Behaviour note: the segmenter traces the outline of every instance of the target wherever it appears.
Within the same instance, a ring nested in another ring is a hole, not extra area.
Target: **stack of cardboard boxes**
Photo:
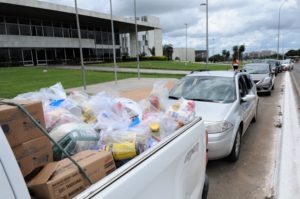
[[[72,198],[84,190],[89,184],[86,178],[82,175],[80,173],[76,166],[67,158],[57,162],[53,162],[53,156],[52,145],[46,136],[35,127],[28,117],[15,106],[4,105],[0,105],[0,124],[9,142],[24,177],[29,176],[29,173],[31,178],[27,183],[29,189],[32,195],[39,198],[51,199],[58,198]],[[116,169],[115,163],[111,153],[104,151],[95,151],[87,150],[74,155],[73,158],[85,171],[93,183],[98,181]],[[18,101],[18,103],[22,104],[41,125],[45,127],[42,103],[38,102]],[[38,174],[33,171],[39,168]]]
[[[30,174],[33,170],[46,164],[52,162],[53,156],[52,150],[52,146],[50,142],[46,136],[41,133],[34,125],[27,116],[16,107],[7,105],[0,105],[0,124],[3,130],[12,149],[21,170],[24,177]],[[43,111],[41,102],[29,102],[25,101],[21,102],[19,101],[32,115],[42,126],[45,126]]]

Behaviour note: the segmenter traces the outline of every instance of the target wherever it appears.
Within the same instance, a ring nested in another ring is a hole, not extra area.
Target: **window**
[[[63,36],[66,38],[70,38],[70,29],[68,28],[63,28]]]
[[[5,25],[4,23],[0,22],[0,36],[2,34],[6,34]]]
[[[18,61],[22,61],[22,53],[21,49],[12,48],[11,50],[10,48],[10,54],[11,60],[18,62]]]
[[[0,62],[8,62],[9,60],[9,50],[7,49],[1,49],[0,47]]]
[[[20,27],[20,35],[31,35],[30,25],[25,25],[21,24],[19,25]]]
[[[54,36],[57,37],[63,37],[62,28],[60,27],[53,27],[54,31]]]
[[[242,77],[244,80],[247,90],[251,90],[253,85],[251,79],[250,80],[250,76],[246,75],[243,75]]]
[[[8,35],[19,35],[19,28],[17,24],[6,24],[7,28],[7,31]]]
[[[53,37],[53,27],[51,26],[43,26],[44,34],[44,36],[51,37]]]
[[[42,26],[37,26],[35,27],[36,31],[36,36],[43,36],[44,35],[43,32]]]
[[[6,17],[6,22],[9,23],[13,23],[17,24],[18,22],[17,21],[17,17],[9,16]]]
[[[241,77],[239,77],[239,83],[238,81],[239,87],[240,98],[241,97],[242,97],[246,96],[248,92],[243,78]]]

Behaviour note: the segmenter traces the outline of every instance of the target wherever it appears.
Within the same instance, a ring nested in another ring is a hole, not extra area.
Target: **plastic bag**
[[[44,116],[45,120],[46,128],[48,131],[49,132],[56,127],[61,125],[64,124],[73,122],[74,123],[82,123],[81,119],[76,116],[72,114],[68,111],[64,109],[60,108],[44,112]]]
[[[195,117],[195,106],[196,106],[195,102],[190,100],[186,100],[183,98],[182,98],[170,106],[166,112],[166,115],[173,118],[178,122],[179,126],[182,126],[192,121]]]
[[[140,102],[140,104],[143,109],[143,118],[145,118],[149,115],[147,114],[163,112],[165,111],[166,100],[168,99],[168,90],[165,86],[165,82],[158,82],[153,85],[153,88],[149,96],[145,99]]]
[[[71,155],[73,155],[81,151],[87,150],[95,146],[96,146],[99,141],[99,134],[89,125],[82,123],[69,123],[58,126],[50,132],[50,136],[62,147]],[[53,150],[54,160],[59,160],[65,157],[65,156],[62,152],[58,147],[54,145]]]
[[[139,128],[135,128],[128,130],[106,131],[105,131],[101,133],[101,137],[99,141],[100,148],[104,150],[111,151],[113,154],[115,160],[123,160],[132,158],[137,155],[143,152],[147,149],[147,140],[150,136],[149,132]]]

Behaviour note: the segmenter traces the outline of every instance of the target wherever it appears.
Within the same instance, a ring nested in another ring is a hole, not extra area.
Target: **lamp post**
[[[213,63],[215,63],[215,59],[214,50],[214,38],[212,39],[213,43],[212,46],[213,44],[213,54],[212,52],[213,56]]]
[[[186,32],[186,49],[185,56],[186,60],[185,58],[186,62],[185,65],[186,65],[188,60],[187,59],[187,28],[188,24],[186,23],[185,22]]]
[[[117,84],[117,68],[116,59],[115,44],[114,28],[113,20],[112,7],[112,0],[110,0],[110,8],[111,24],[111,28],[112,38],[113,52],[114,68],[115,80],[115,84]]]
[[[208,44],[209,46],[208,41],[208,0],[206,0],[206,3],[202,3],[199,5],[205,5],[206,7],[206,54],[207,52],[206,59],[206,71],[208,68],[208,61],[209,53]]]
[[[137,63],[138,79],[140,79],[140,65],[139,60],[138,41],[138,37],[137,24],[136,9],[136,0],[134,0],[134,10],[135,26],[136,42],[136,51]]]
[[[81,37],[80,26],[78,12],[77,4],[77,0],[75,0],[75,5],[76,19],[78,34],[79,45],[80,55],[81,65],[82,75],[83,87],[85,91],[86,89],[86,80],[85,67],[83,61],[83,55],[82,48]]]
[[[279,47],[280,33],[280,18],[281,14],[279,13],[281,13],[281,9],[286,1],[287,0],[284,0],[280,6],[279,8],[278,23],[278,34],[277,49],[277,60],[279,60]]]

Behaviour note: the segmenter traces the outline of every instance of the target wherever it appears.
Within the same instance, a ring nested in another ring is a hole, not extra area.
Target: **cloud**
[[[239,44],[246,44],[246,51],[263,50],[277,50],[278,26],[278,20],[279,8],[284,0],[229,0],[225,1],[215,0],[209,0],[209,38],[210,48],[213,48],[215,53],[221,53],[222,49],[226,49],[231,50],[232,46]],[[137,14],[139,16],[151,15],[160,17],[163,33],[163,43],[170,43],[177,47],[185,47],[185,23],[188,23],[188,46],[197,49],[205,49],[206,23],[205,6],[200,6],[200,3],[206,1],[192,0],[187,1],[177,0],[136,0]],[[284,49],[300,49],[300,39],[299,35],[300,27],[300,0],[287,0],[281,8],[281,31],[280,38],[282,39]],[[134,16],[134,0],[112,0],[114,15],[132,17]],[[80,8],[102,12],[109,13],[109,0],[77,0]],[[50,2],[73,6],[74,0],[43,0]],[[214,44],[211,43],[214,39]]]

